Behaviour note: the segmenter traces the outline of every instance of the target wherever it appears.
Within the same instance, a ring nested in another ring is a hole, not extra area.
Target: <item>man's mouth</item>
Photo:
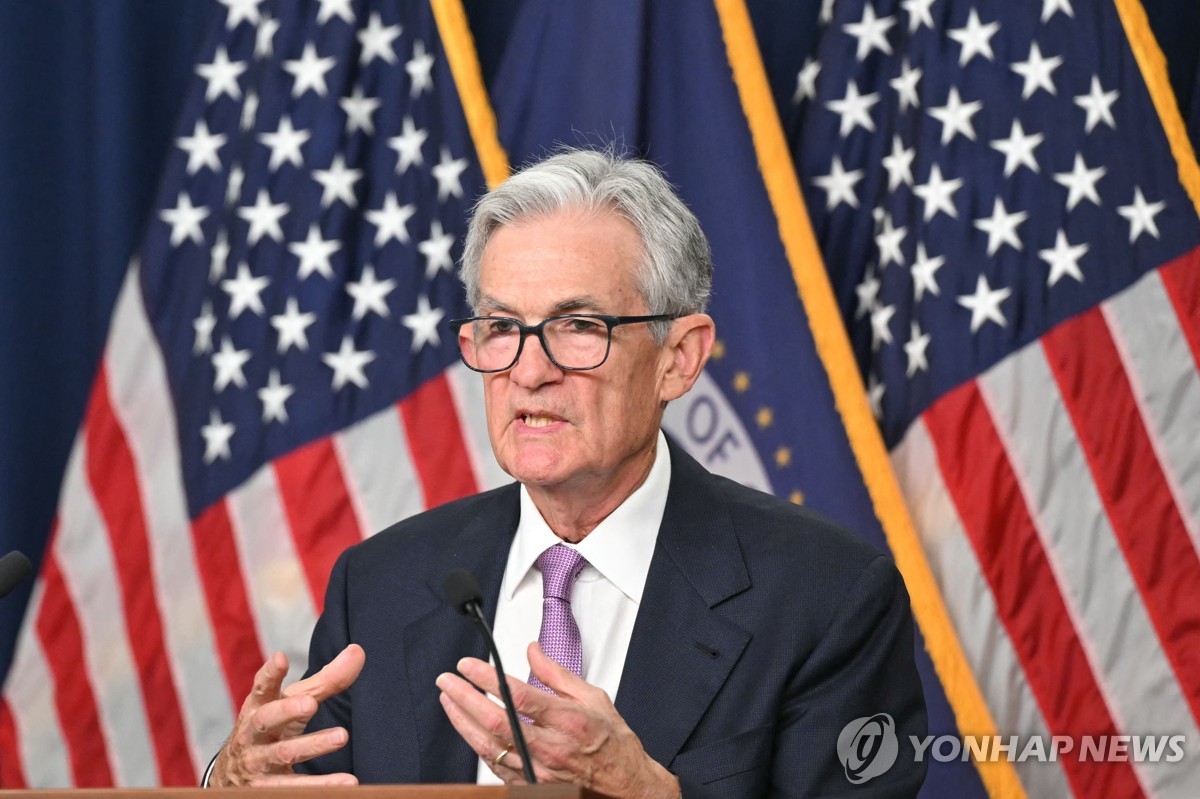
[[[540,428],[548,426],[562,420],[555,417],[535,414],[524,414],[520,417],[526,426],[533,428]]]

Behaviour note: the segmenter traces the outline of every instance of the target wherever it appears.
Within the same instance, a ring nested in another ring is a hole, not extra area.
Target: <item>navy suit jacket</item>
[[[924,778],[924,763],[913,763],[907,736],[926,734],[925,705],[914,661],[912,621],[905,587],[891,560],[845,530],[814,513],[711,474],[671,442],[672,474],[666,507],[617,694],[616,707],[652,757],[680,777],[688,797],[914,796]],[[364,646],[367,664],[350,690],[323,703],[309,729],[343,725],[351,734],[345,749],[303,765],[310,772],[354,772],[363,783],[475,782],[477,759],[443,714],[434,680],[466,655],[487,658],[477,629],[445,603],[441,587],[444,574],[457,567],[474,573],[483,591],[485,613],[492,619],[519,513],[519,488],[514,484],[442,506],[401,522],[346,551],[336,563],[311,644],[309,674],[318,670],[351,641]],[[850,784],[837,751],[837,737],[847,722],[880,713],[894,717],[902,756],[886,773],[860,785]]]

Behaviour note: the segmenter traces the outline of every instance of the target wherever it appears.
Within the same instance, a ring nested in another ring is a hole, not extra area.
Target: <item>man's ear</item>
[[[695,383],[707,362],[715,342],[715,323],[709,315],[699,313],[685,316],[675,320],[664,346],[664,370],[660,384],[660,400],[665,403],[684,395]]]

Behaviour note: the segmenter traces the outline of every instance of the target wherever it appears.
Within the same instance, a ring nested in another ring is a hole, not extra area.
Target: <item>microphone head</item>
[[[445,576],[443,584],[443,590],[447,600],[459,613],[466,615],[470,604],[475,603],[482,605],[483,595],[476,580],[470,572],[460,569],[455,569]]]
[[[22,553],[14,550],[0,558],[0,597],[4,597],[29,577],[32,572],[32,565],[28,558]]]

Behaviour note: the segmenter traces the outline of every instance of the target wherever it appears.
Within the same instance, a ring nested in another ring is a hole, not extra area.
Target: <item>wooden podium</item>
[[[503,786],[453,785],[372,785],[351,787],[263,788],[204,789],[199,788],[94,789],[18,790],[0,790],[0,799],[89,799],[102,797],[114,799],[249,799],[254,796],[272,799],[287,797],[309,797],[325,799],[605,799],[602,795],[576,786],[564,785],[544,785],[509,787]]]

